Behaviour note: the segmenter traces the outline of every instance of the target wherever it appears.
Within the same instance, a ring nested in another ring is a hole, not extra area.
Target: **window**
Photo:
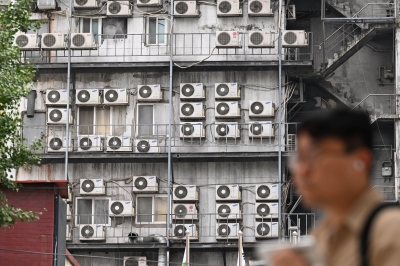
[[[110,224],[109,211],[109,198],[88,198],[77,198],[76,220],[76,224],[101,224],[108,225]]]
[[[147,28],[146,30],[147,34],[147,44],[152,45],[162,45],[166,44],[167,41],[166,34],[167,29],[166,24],[166,20],[162,18],[156,17],[147,17],[147,24],[146,22]]]
[[[101,32],[99,32],[101,21],[101,19],[91,18],[82,18],[81,21],[81,33],[93,33],[96,45],[97,44],[99,44],[99,41]]]
[[[153,105],[149,104],[138,104],[137,116],[136,123],[137,121],[136,130],[136,137],[142,137],[167,136],[167,126],[169,119],[169,113],[168,104],[164,104],[160,103],[162,104],[157,104]]]
[[[120,39],[127,38],[127,18],[104,18],[106,19],[102,19],[102,33],[103,39]]]
[[[83,106],[79,107],[78,124],[78,135],[106,135],[110,134],[110,106],[100,106],[96,107],[88,106],[90,107]]]
[[[167,216],[167,195],[142,195],[136,197],[136,207],[137,205],[136,212],[136,223],[165,223]]]

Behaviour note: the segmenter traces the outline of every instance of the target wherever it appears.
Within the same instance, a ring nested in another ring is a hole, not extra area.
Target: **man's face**
[[[354,156],[345,152],[345,145],[340,139],[334,138],[327,138],[322,140],[317,143],[306,133],[301,133],[298,138],[298,157],[293,159],[292,165],[293,179],[298,190],[303,196],[303,200],[307,205],[319,207],[326,207],[333,204],[337,204],[341,201],[346,201],[352,193],[356,181],[354,167]]]

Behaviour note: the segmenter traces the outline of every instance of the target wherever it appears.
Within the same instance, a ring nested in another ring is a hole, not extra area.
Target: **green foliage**
[[[39,162],[39,158],[31,152],[40,146],[40,142],[35,143],[29,147],[24,145],[24,141],[20,136],[20,130],[22,126],[22,120],[18,108],[21,98],[26,96],[29,91],[29,86],[35,74],[34,68],[26,62],[22,63],[20,59],[21,53],[18,47],[13,46],[14,36],[18,31],[26,31],[30,29],[39,29],[41,21],[31,21],[30,0],[19,0],[10,4],[7,9],[1,10],[0,15],[0,119],[0,181],[2,186],[11,189],[17,189],[17,184],[10,181],[9,176],[13,169],[31,165]],[[0,192],[0,227],[5,228],[12,226],[17,220],[26,221],[31,221],[38,218],[38,214],[34,212],[18,209],[8,204],[5,195]]]

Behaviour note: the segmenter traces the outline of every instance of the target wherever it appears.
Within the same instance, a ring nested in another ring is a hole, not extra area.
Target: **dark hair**
[[[332,137],[340,139],[345,143],[347,152],[350,152],[362,147],[372,150],[372,131],[369,117],[367,113],[359,111],[353,111],[341,109],[333,109],[331,110],[326,110],[315,113],[309,118],[303,121],[303,122],[298,129],[298,134],[305,133],[309,134],[314,140],[318,141]]]

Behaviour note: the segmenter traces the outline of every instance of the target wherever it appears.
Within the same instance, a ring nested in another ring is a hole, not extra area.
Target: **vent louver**
[[[188,192],[186,187],[182,186],[178,186],[175,190],[175,196],[180,199],[185,198],[187,196]]]
[[[93,191],[93,190],[95,186],[94,182],[91,180],[85,180],[82,182],[82,186],[81,188],[83,191],[88,193],[89,192]]]
[[[257,227],[256,229],[258,234],[261,236],[265,236],[269,234],[270,230],[270,226],[268,224],[264,223],[260,223]]]
[[[115,102],[118,98],[118,92],[115,90],[108,90],[105,95],[105,97],[107,100],[107,101],[111,102]]]
[[[94,230],[92,226],[88,225],[87,225],[83,227],[82,227],[81,231],[81,235],[86,238],[90,238],[93,237],[94,233]]]
[[[137,190],[142,190],[146,188],[147,188],[148,183],[146,179],[147,178],[142,177],[138,177],[135,181],[134,186],[135,184],[135,188],[139,189]]]
[[[217,189],[217,193],[220,198],[227,198],[230,194],[230,190],[228,186],[221,186]]]

